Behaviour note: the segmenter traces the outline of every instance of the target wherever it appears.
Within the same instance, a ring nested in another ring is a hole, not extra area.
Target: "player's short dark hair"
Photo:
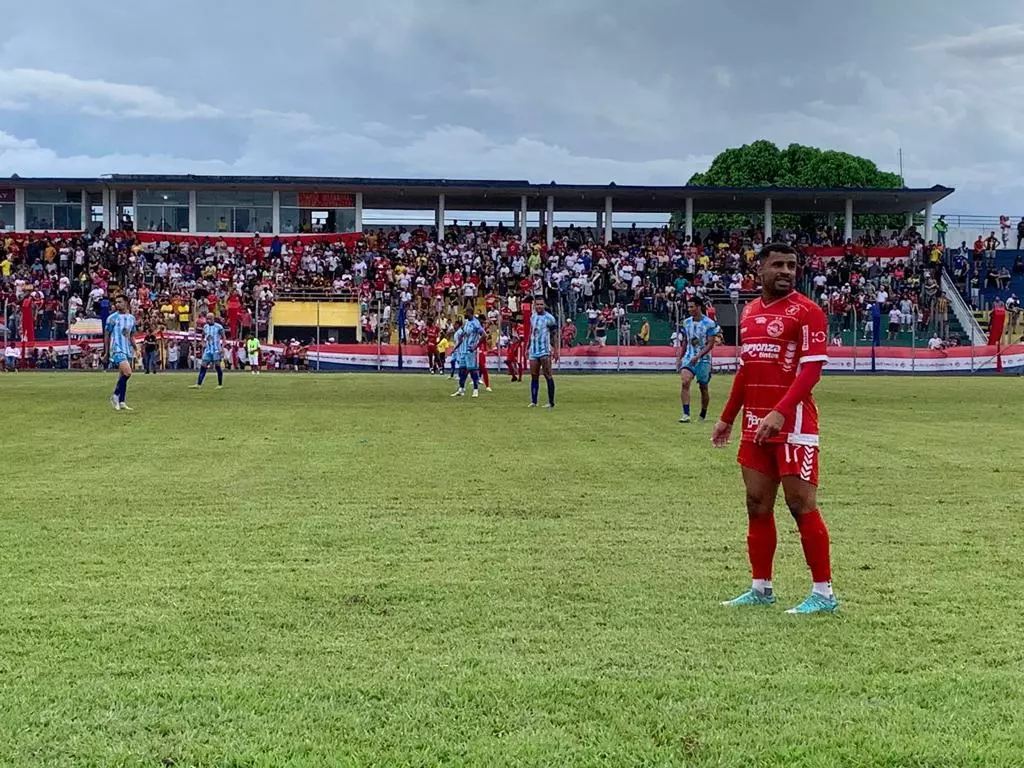
[[[700,309],[704,310],[707,305],[706,301],[701,297],[695,295],[688,298],[688,302],[697,305]]]
[[[758,260],[763,260],[770,253],[788,255],[796,257],[798,255],[796,249],[786,243],[778,242],[771,242],[764,245],[758,255]]]

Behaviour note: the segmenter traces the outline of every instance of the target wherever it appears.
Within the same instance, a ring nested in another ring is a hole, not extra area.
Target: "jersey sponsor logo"
[[[780,337],[784,332],[785,328],[784,324],[780,319],[776,318],[769,323],[766,328],[766,332],[773,337]]]
[[[742,345],[741,356],[748,357],[759,359],[777,359],[782,350],[781,345],[773,343],[757,342],[755,343],[747,343]]]
[[[749,412],[745,412],[745,420],[747,429],[753,429],[757,428],[760,424],[761,418],[754,414]]]
[[[768,322],[766,317],[762,316],[759,316],[755,318],[755,323],[761,325],[762,325]]]
[[[823,331],[815,331],[811,336],[812,343],[824,343],[826,340],[826,333]]]
[[[805,351],[809,350],[809,329],[806,325],[802,327],[802,340],[803,344],[802,349]]]
[[[800,308],[798,305],[794,305],[787,308],[786,313],[789,317],[794,317],[800,312]]]

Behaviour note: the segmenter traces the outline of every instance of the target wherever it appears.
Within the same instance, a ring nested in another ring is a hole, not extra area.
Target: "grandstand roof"
[[[51,186],[93,188],[108,186],[126,189],[156,188],[266,189],[363,193],[364,208],[435,209],[439,195],[444,193],[447,210],[517,210],[524,195],[530,210],[544,210],[547,196],[553,196],[556,211],[603,211],[605,198],[612,195],[614,210],[630,212],[664,212],[684,209],[686,198],[693,198],[695,212],[739,213],[763,210],[764,199],[771,197],[774,213],[844,213],[846,199],[852,199],[857,214],[919,212],[930,202],[934,204],[955,192],[950,187],[874,189],[860,188],[823,188],[658,186],[549,184],[538,184],[523,180],[495,180],[248,176],[155,175],[115,174],[98,178],[10,178],[14,186]]]

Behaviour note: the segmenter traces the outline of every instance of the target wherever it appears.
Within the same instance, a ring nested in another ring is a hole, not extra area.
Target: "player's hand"
[[[731,435],[732,425],[720,420],[715,423],[712,433],[711,442],[714,447],[719,448],[725,447],[729,442]]]
[[[785,421],[785,417],[777,411],[773,410],[761,420],[755,435],[754,440],[755,444],[761,444],[779,433],[784,425]]]

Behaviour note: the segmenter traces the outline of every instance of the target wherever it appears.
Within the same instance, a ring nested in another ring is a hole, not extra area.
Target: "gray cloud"
[[[1024,212],[1024,115],[1015,108],[1024,96],[1024,26],[1014,24],[1017,2],[987,0],[967,6],[949,0],[839,3],[793,0],[780,9],[752,3],[583,0],[500,2],[496,0],[388,0],[368,4],[351,0],[296,0],[276,10],[238,0],[179,0],[170,7],[114,0],[96,7],[56,0],[42,7],[21,3],[6,11],[0,34],[0,167],[7,173],[68,175],[136,171],[498,177],[603,183],[681,183],[723,149],[764,137],[781,144],[800,142],[856,152],[893,171],[902,147],[908,184],[958,186],[946,210],[995,214]]]

